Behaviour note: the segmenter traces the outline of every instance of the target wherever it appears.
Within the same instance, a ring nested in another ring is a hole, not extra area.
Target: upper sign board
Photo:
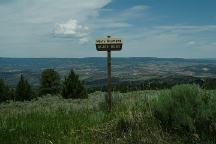
[[[96,49],[99,51],[120,51],[122,48],[122,40],[117,38],[103,38],[101,39],[97,39],[96,42]]]

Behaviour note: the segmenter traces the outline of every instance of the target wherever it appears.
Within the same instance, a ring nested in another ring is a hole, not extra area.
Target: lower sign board
[[[110,50],[111,51],[120,51],[122,48],[122,44],[96,44],[96,47],[98,51],[106,51]]]
[[[109,38],[105,39],[97,39],[96,42],[96,49],[99,51],[120,51],[122,48],[122,40],[120,39],[112,38]]]

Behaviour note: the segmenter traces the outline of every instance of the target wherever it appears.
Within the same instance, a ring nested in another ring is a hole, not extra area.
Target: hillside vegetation
[[[148,143],[152,144],[183,143],[215,143],[216,139],[215,135],[216,129],[216,120],[215,116],[216,112],[216,91],[211,91],[203,90],[194,85],[182,85],[176,86],[169,90],[153,91],[139,91],[121,94],[123,93],[113,92],[113,111],[107,114],[104,99],[104,93],[98,92],[90,94],[88,99],[64,99],[60,96],[47,95],[30,101],[20,102],[7,102],[0,104],[0,140],[1,144],[51,144],[90,143],[88,144],[97,143],[99,144],[104,143]]]

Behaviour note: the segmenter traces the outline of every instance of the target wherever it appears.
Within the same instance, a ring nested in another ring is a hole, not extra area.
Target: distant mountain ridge
[[[167,58],[145,57],[113,57],[112,60],[112,70],[114,79],[112,80],[117,83],[132,81],[141,81],[162,79],[166,77],[181,76],[186,76],[202,78],[205,77],[216,78],[216,59],[195,59],[173,58]],[[6,81],[11,85],[16,85],[20,74],[22,74],[30,81],[32,85],[36,86],[39,84],[40,74],[43,70],[48,68],[52,68],[58,71],[62,78],[68,73],[70,69],[74,69],[80,76],[89,85],[93,85],[97,83],[105,84],[104,82],[106,78],[106,57],[90,57],[86,58],[0,58],[0,78],[2,78]]]

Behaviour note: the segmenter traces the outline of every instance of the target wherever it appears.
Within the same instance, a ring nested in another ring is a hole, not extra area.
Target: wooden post
[[[107,85],[107,97],[108,111],[111,112],[112,108],[112,83],[111,68],[111,50],[108,50],[107,53],[107,77],[108,75],[107,80],[108,78]]]
[[[112,108],[112,80],[111,65],[112,61],[111,63],[111,51],[120,51],[122,48],[122,40],[118,38],[111,38],[111,36],[107,36],[107,38],[99,39],[96,40],[96,49],[99,51],[107,51],[107,94],[105,96],[106,104],[108,108],[108,111],[111,112]]]

